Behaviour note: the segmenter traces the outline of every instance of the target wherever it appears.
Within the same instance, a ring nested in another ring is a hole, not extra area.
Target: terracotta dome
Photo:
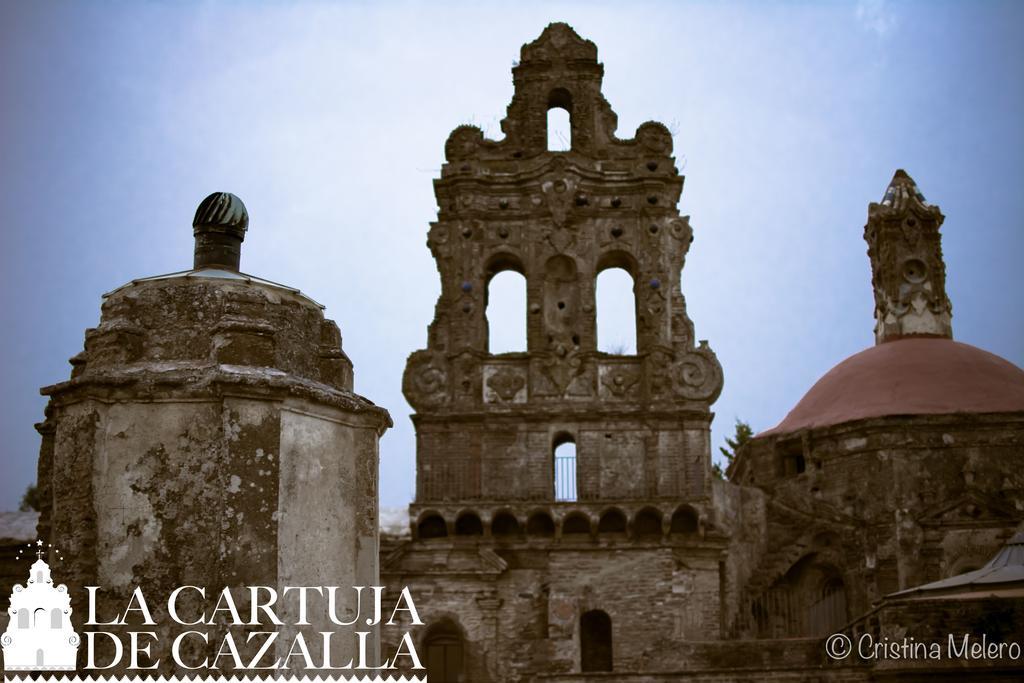
[[[763,436],[791,433],[803,429],[825,427],[861,419],[900,415],[935,415],[985,413],[1024,412],[1024,371],[1005,359],[973,346],[945,338],[908,337],[884,343],[855,354],[838,364],[816,382],[779,425],[758,435]]]

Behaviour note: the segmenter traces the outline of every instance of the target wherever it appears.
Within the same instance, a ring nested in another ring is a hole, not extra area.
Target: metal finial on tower
[[[241,245],[248,227],[248,213],[242,200],[235,195],[227,192],[215,192],[205,198],[197,209],[193,223],[195,241],[194,268],[218,268],[234,271],[239,271]]]

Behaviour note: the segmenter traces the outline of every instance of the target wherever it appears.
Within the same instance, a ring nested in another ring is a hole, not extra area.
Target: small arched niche
[[[625,514],[616,508],[612,508],[602,513],[599,520],[598,529],[598,534],[625,534],[627,522]]]
[[[696,534],[699,527],[699,517],[697,512],[691,507],[687,505],[681,505],[673,514],[670,525],[670,533],[674,535],[683,535]]]
[[[436,513],[428,513],[422,517],[417,526],[417,537],[422,540],[441,538],[448,537],[447,525],[443,517]]]
[[[521,535],[522,530],[518,520],[511,512],[505,511],[501,511],[494,515],[491,524],[491,530],[492,536],[501,539],[513,539]]]
[[[584,514],[580,512],[573,512],[566,516],[562,524],[562,532],[563,536],[574,535],[588,536],[591,532],[591,524],[589,518]]]
[[[546,537],[553,537],[555,529],[554,523],[551,517],[547,512],[541,511],[536,511],[528,518],[526,531],[529,536]]]
[[[456,518],[455,527],[455,536],[483,536],[483,525],[480,518],[474,511],[463,512]]]
[[[634,518],[633,526],[634,536],[639,539],[650,540],[660,538],[662,534],[662,515],[659,510],[652,508],[643,508]]]

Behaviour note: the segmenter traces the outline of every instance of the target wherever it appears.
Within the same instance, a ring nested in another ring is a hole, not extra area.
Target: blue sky
[[[1024,4],[1007,2],[713,3],[521,3],[513,6],[435,1],[428,3],[3,3],[0,7],[0,225],[3,237],[0,426],[3,435],[0,509],[14,508],[34,472],[44,402],[37,389],[68,377],[67,359],[81,350],[84,330],[98,323],[100,295],[131,279],[190,267],[191,220],[196,204],[212,190],[233,191],[247,204],[252,219],[243,252],[242,270],[298,287],[326,305],[356,366],[356,390],[391,410],[397,426],[382,439],[381,504],[404,505],[414,493],[414,437],[400,386],[406,356],[423,345],[440,284],[424,238],[436,211],[431,182],[440,169],[446,135],[458,124],[475,123],[494,137],[512,93],[510,69],[521,48],[552,21],[566,21],[597,44],[605,70],[604,94],[619,115],[619,136],[628,138],[647,119],[661,120],[674,132],[677,160],[687,178],[679,210],[691,216],[696,236],[683,273],[683,288],[698,338],[709,340],[725,368],[726,388],[715,407],[714,452],[738,415],[760,430],[774,426],[818,377],[841,359],[872,344],[870,272],[862,231],[869,201],[879,201],[895,168],[904,167],[945,214],[944,245],[956,337],[1024,364],[1022,236],[1024,126]]]

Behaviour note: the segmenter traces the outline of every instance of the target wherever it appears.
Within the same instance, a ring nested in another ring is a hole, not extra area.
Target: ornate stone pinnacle
[[[896,171],[885,193],[882,202],[870,204],[864,234],[872,267],[872,283],[875,297],[876,343],[912,335],[952,337],[952,307],[945,290],[945,267],[942,255],[939,228],[945,218],[939,208],[928,203],[912,178],[902,169]]]

